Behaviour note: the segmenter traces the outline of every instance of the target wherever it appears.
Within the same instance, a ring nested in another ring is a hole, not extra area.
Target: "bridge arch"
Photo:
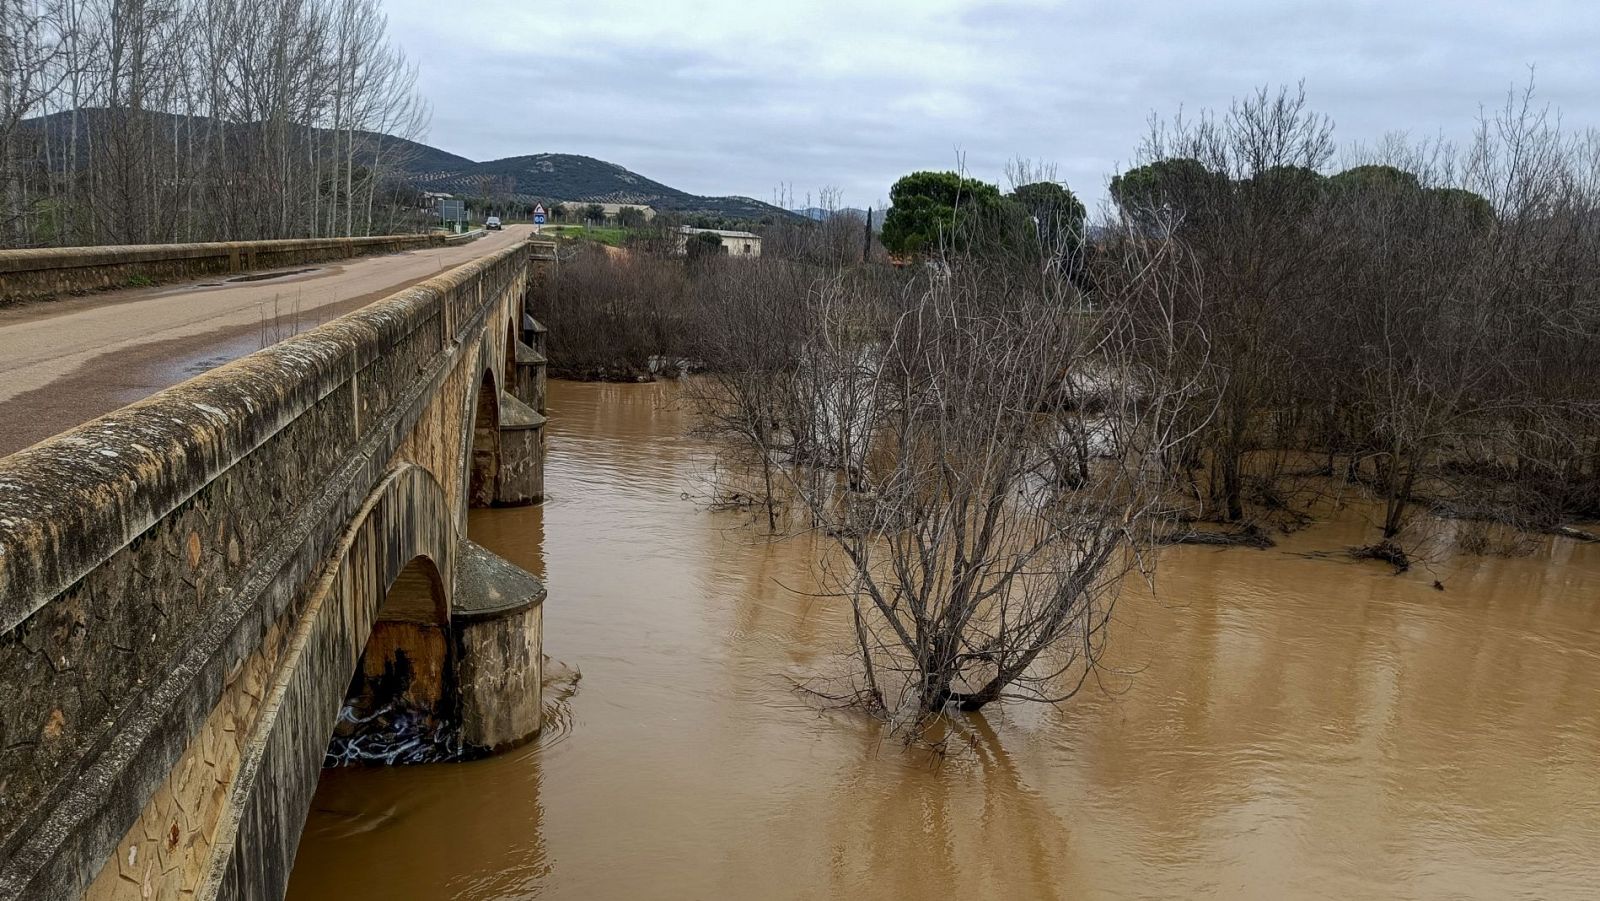
[[[518,325],[515,312],[507,321],[504,349],[502,356],[503,362],[500,384],[506,386],[508,390],[517,384],[517,367]]]
[[[530,396],[539,392],[535,372],[523,378],[518,370],[542,366],[527,359],[519,359],[519,350],[529,352],[517,339],[514,317],[507,315],[503,335],[493,318],[475,348],[474,372],[478,373],[462,434],[463,473],[461,517],[465,523],[466,507],[517,506],[537,502],[543,498],[544,415],[529,405],[519,391]]]
[[[395,681],[400,692],[423,698],[431,690],[448,706],[459,703],[454,677],[450,611],[458,538],[445,491],[427,469],[407,462],[391,469],[369,496],[335,548],[290,640],[286,657],[274,668],[286,677],[274,685],[251,757],[243,760],[226,808],[207,881],[215,891],[201,891],[200,897],[246,897],[268,888],[266,895],[279,898],[286,889],[301,828],[346,701],[370,672],[380,684],[387,670],[392,674],[400,651],[406,652],[410,678]],[[439,648],[441,638],[443,659],[428,655]]]
[[[419,554],[411,559],[390,586],[380,611],[380,619],[387,618],[404,619],[409,621],[446,622],[449,616],[449,605],[446,581],[436,560],[425,554]]]
[[[501,462],[500,418],[500,393],[493,368],[485,367],[474,395],[468,439],[470,443],[468,464],[466,468],[468,505],[472,507],[487,507],[494,503]]]
[[[460,690],[456,683],[457,653],[451,621],[446,579],[434,557],[421,553],[409,561],[383,594],[371,629],[354,670],[328,748],[325,766],[362,762],[411,763],[450,758],[459,746]]]

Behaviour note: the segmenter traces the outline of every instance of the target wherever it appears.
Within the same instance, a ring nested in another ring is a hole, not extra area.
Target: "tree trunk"
[[[1416,475],[1416,464],[1414,462],[1407,467],[1405,476],[1397,481],[1397,488],[1390,493],[1386,509],[1386,516],[1383,531],[1383,540],[1388,541],[1398,535],[1403,526],[1403,517],[1413,488]]]

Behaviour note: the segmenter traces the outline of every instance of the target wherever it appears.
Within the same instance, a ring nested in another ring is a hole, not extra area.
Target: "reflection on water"
[[[671,402],[672,386],[551,383],[548,498],[543,507],[473,512],[473,538],[547,578],[546,653],[583,673],[550,738],[499,758],[462,765],[326,772],[298,856],[290,898],[756,898],[1537,897],[1593,897],[1600,877],[1600,548],[1557,541],[1522,559],[1463,558],[1397,577],[1376,565],[1302,555],[1361,543],[1363,524],[1352,517],[1295,534],[1276,550],[1178,548],[1162,558],[1160,601],[1132,591],[1121,601],[1109,676],[1062,708],[1012,707],[953,723],[945,759],[906,750],[858,715],[820,711],[793,693],[790,680],[828,671],[848,645],[844,601],[816,596],[809,538],[762,541],[737,514],[706,513],[688,499],[706,455]]]

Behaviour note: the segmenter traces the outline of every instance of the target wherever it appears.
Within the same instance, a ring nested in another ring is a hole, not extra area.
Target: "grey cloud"
[[[1304,82],[1313,105],[1334,118],[1341,143],[1371,143],[1392,130],[1461,139],[1469,134],[1480,103],[1494,106],[1537,65],[1540,97],[1563,109],[1568,126],[1600,125],[1600,105],[1591,88],[1600,78],[1600,20],[1584,2],[1546,2],[1479,6],[1460,2],[1160,3],[905,3],[795,21],[754,2],[724,5],[653,3],[649,22],[635,22],[618,6],[543,5],[537,17],[512,14],[526,5],[492,0],[461,9],[451,28],[438,27],[435,4],[389,0],[395,36],[423,63],[422,88],[436,108],[430,143],[478,159],[547,151],[592,154],[689,191],[770,198],[781,183],[800,193],[837,185],[852,205],[878,202],[896,177],[917,168],[951,168],[961,151],[972,174],[998,182],[1005,160],[1017,154],[1058,163],[1061,175],[1087,202],[1097,203],[1112,172],[1134,161],[1149,114],[1222,107],[1260,85]],[[468,41],[475,29],[488,29],[495,41]]]

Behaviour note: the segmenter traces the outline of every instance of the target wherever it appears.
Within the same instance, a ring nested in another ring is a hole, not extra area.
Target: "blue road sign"
[[[535,225],[543,225],[546,221],[546,211],[542,204],[537,204],[533,211],[533,221]]]

